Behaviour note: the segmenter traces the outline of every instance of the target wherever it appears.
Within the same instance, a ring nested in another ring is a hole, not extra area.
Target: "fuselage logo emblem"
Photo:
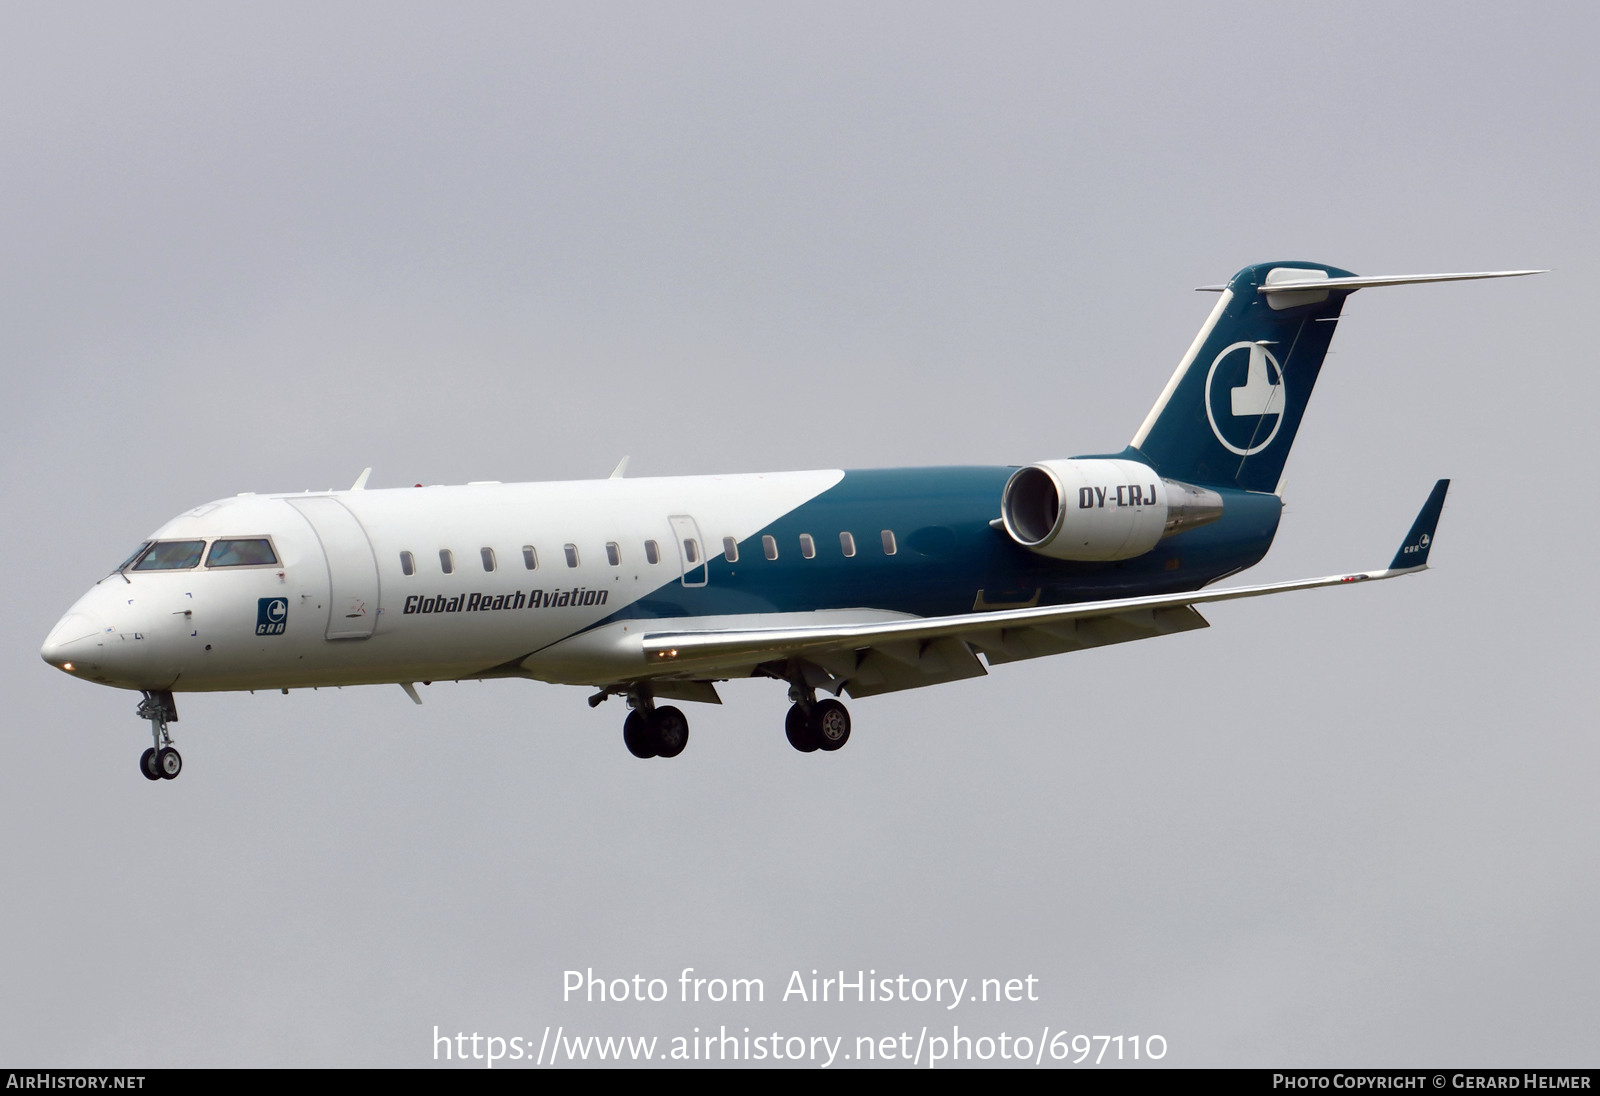
[[[272,635],[280,635],[285,633],[288,604],[286,598],[258,598],[258,614],[255,634],[259,636]]]
[[[1207,375],[1204,397],[1207,418],[1215,437],[1230,452],[1243,456],[1259,453],[1270,445],[1280,429],[1287,404],[1286,384],[1280,364],[1266,347],[1257,342],[1241,341],[1224,348],[1215,358]]]

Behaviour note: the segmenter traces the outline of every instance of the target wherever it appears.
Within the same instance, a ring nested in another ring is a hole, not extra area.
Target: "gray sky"
[[[4,369],[5,691],[12,705],[0,916],[0,1064],[82,1066],[431,1064],[433,1032],[679,1036],[715,1030],[837,1036],[1078,1033],[1164,1036],[1170,1065],[1595,1065],[1600,894],[1591,702],[1593,353],[1598,18],[1589,5],[1011,5],[383,5],[10,5],[0,22],[0,363]],[[1211,630],[1006,667],[987,678],[852,703],[856,734],[842,754],[801,757],[783,742],[781,685],[730,683],[723,708],[691,707],[691,746],[676,762],[638,763],[622,749],[618,703],[590,711],[581,690],[517,682],[435,684],[417,709],[397,687],[179,698],[183,778],[152,787],[134,769],[148,736],[130,694],[78,684],[38,660],[39,642],[65,608],[143,536],[183,508],[234,492],[346,487],[369,464],[373,485],[603,476],[626,453],[634,475],[1038,460],[1123,446],[1213,303],[1189,291],[1250,263],[1293,257],[1376,274],[1552,266],[1541,279],[1362,291],[1350,303],[1288,472],[1286,519],[1258,581],[1385,564],[1436,477],[1455,479],[1427,576],[1212,608]],[[1039,980],[1032,1004],[822,1005],[779,1000],[792,970]],[[761,1005],[562,1003],[563,970],[612,976],[763,978]]]

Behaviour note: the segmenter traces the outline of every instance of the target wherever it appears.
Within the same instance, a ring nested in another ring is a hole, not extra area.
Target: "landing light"
[[[73,663],[69,662],[63,663],[61,668],[65,671],[70,672],[74,671]]]

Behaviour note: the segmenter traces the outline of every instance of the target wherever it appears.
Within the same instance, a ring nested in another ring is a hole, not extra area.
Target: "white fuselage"
[[[590,632],[594,625],[655,591],[704,583],[706,557],[721,553],[724,537],[741,543],[777,518],[840,482],[839,470],[755,475],[436,487],[291,495],[242,495],[194,508],[158,529],[151,540],[270,537],[278,562],[270,565],[122,571],[103,578],[72,607],[45,642],[45,659],[87,679],[125,688],[203,691],[432,680],[502,673],[559,682],[605,684],[643,668],[638,626],[621,620]]]

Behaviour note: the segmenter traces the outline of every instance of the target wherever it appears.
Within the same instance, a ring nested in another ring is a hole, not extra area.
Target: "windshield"
[[[206,558],[206,567],[249,566],[270,565],[278,562],[269,540],[264,538],[220,539],[214,542]]]
[[[134,563],[132,569],[136,571],[194,568],[199,562],[205,541],[201,540],[155,541]]]
[[[148,549],[152,542],[146,541],[140,544],[115,570],[120,572],[130,566]]]

